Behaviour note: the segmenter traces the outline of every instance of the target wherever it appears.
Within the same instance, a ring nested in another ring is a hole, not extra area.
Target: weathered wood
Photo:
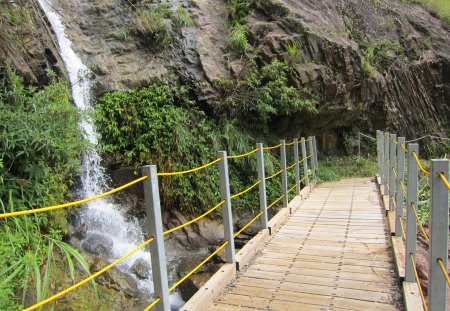
[[[269,232],[271,235],[275,233],[281,226],[286,220],[289,217],[290,213],[290,209],[288,208],[283,208],[273,217],[272,218],[268,223]]]
[[[241,271],[242,269],[248,262],[258,250],[260,250],[263,245],[269,237],[269,229],[265,229],[261,231],[246,244],[236,255],[236,267],[237,271]]]
[[[392,236],[392,245],[394,252],[394,259],[396,264],[396,268],[397,274],[402,280],[405,276],[405,245],[402,237]]]
[[[418,285],[417,283],[405,282],[403,282],[403,291],[404,299],[406,310],[411,311],[422,311],[424,310],[419,290]]]

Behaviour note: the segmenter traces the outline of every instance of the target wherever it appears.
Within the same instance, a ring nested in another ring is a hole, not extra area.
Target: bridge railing
[[[450,281],[447,271],[448,263],[449,215],[449,192],[450,188],[449,177],[449,159],[431,159],[431,170],[426,170],[419,158],[419,145],[411,140],[409,144],[405,142],[405,137],[398,137],[388,132],[377,131],[378,169],[383,195],[387,198],[388,216],[392,219],[391,230],[395,229],[394,235],[401,238],[404,249],[405,282],[403,284],[406,293],[410,283],[417,283],[424,310],[447,310],[447,294]],[[425,240],[429,245],[429,271],[428,303],[423,292],[417,272],[416,263],[417,228],[419,228]],[[419,217],[418,202],[419,171],[425,175],[430,189],[429,222],[430,228],[428,235]],[[406,225],[404,224],[405,220],[404,209],[406,209]]]
[[[25,310],[34,310],[47,304],[89,282],[122,262],[144,247],[149,246],[151,255],[152,277],[155,299],[145,310],[155,309],[165,311],[170,310],[169,293],[173,291],[183,282],[220,251],[225,248],[226,252],[226,261],[232,264],[236,263],[234,244],[234,238],[260,218],[260,229],[268,229],[268,209],[273,207],[282,200],[281,206],[287,207],[289,194],[293,191],[299,196],[302,183],[306,188],[310,183],[310,177],[316,179],[316,170],[318,166],[316,138],[312,135],[306,139],[302,137],[299,142],[297,138],[287,144],[283,139],[277,146],[264,147],[262,143],[258,143],[255,149],[240,155],[227,155],[227,151],[220,151],[216,159],[204,165],[188,170],[177,172],[157,172],[157,166],[151,165],[142,167],[142,177],[120,187],[92,197],[77,201],[54,206],[0,214],[0,220],[11,217],[16,217],[67,208],[85,203],[114,194],[143,181],[149,238],[134,249],[100,270],[66,289],[27,308]],[[168,177],[194,173],[216,164],[219,166],[221,201],[201,215],[179,226],[164,231],[162,222],[158,179]],[[218,248],[187,274],[170,287],[167,275],[164,236],[188,226],[214,212],[222,208],[225,241]],[[231,196],[228,169],[228,160],[246,157],[256,153],[258,180],[247,188]],[[258,186],[259,192],[259,198],[260,212],[238,231],[234,233],[234,228],[232,220],[232,200],[247,193]],[[271,176],[265,177],[264,151],[279,149],[280,155],[280,170]],[[266,182],[280,175],[282,180],[281,195],[267,206]],[[293,147],[294,164],[287,165],[287,147]],[[288,185],[288,172],[291,168],[295,170],[295,185]],[[301,163],[303,167],[303,175],[300,168]],[[308,170],[308,160],[311,166]]]

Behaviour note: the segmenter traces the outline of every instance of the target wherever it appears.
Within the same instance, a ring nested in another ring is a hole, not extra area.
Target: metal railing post
[[[260,210],[264,212],[261,216],[261,225],[263,229],[267,229],[268,227],[267,203],[266,192],[265,174],[264,155],[263,143],[257,143],[256,146],[258,150],[257,153],[257,161],[258,179],[261,180],[259,187],[259,194]]]
[[[282,179],[282,186],[281,191],[282,189],[282,194],[284,194],[283,201],[283,207],[287,207],[289,201],[287,189],[288,189],[287,182],[288,184],[287,177],[287,171],[286,166],[287,168],[286,159],[286,147],[285,140],[281,140],[280,143],[281,144],[280,149],[280,163],[281,169],[284,171],[281,173]]]
[[[401,226],[399,217],[403,219],[403,207],[404,197],[403,188],[400,182],[404,182],[405,166],[404,168],[405,162],[405,153],[402,147],[402,144],[405,144],[405,137],[398,137],[397,142],[397,164],[396,193],[396,211],[395,213],[396,217],[395,232],[395,236],[402,236]]]
[[[155,310],[160,311],[169,311],[170,309],[168,282],[163,231],[161,214],[159,190],[157,172],[157,167],[153,165],[142,167],[142,174],[149,177],[144,182],[145,208],[148,222],[149,236],[154,238],[154,241],[148,246],[150,247],[153,282],[155,296],[161,299],[155,307]]]
[[[391,133],[390,138],[390,154],[389,159],[390,159],[389,186],[389,209],[390,211],[394,211],[394,207],[396,187],[395,174],[394,172],[396,168],[396,149],[395,145],[396,135]]]
[[[389,195],[388,187],[389,177],[389,154],[390,156],[389,149],[389,145],[390,147],[389,140],[389,132],[385,132],[384,135],[384,181],[383,179],[384,190],[383,194],[385,195]]]
[[[380,179],[380,183],[381,185],[382,177],[382,138],[382,132],[379,130],[377,130],[377,135],[376,133],[377,141],[377,150],[378,168],[378,174]]]
[[[318,152],[317,143],[316,136],[313,136],[314,146],[314,154],[315,164],[315,168],[318,169]]]
[[[407,216],[405,258],[406,256],[405,267],[405,281],[415,283],[416,281],[414,271],[415,267],[412,266],[412,262],[410,256],[412,254],[415,262],[416,251],[417,225],[415,215],[411,205],[417,206],[418,190],[418,167],[412,152],[415,152],[418,156],[418,144],[408,144],[407,148],[408,152],[408,170],[407,197],[406,206]]]
[[[308,172],[307,155],[306,151],[306,147],[305,138],[303,137],[301,137],[301,142],[302,154],[303,164],[304,176],[306,176],[305,183],[306,186],[309,186],[310,182]]]
[[[295,175],[296,191],[297,195],[300,195],[301,188],[300,181],[300,171],[299,158],[298,139],[296,138],[295,137],[293,146],[294,150],[294,163],[296,163],[294,168],[295,170]]]
[[[221,198],[225,201],[222,206],[222,213],[224,229],[224,236],[228,243],[225,248],[226,248],[226,259],[228,263],[235,263],[235,252],[234,239],[231,202],[230,193],[229,174],[228,170],[227,151],[218,151],[218,157],[223,159],[219,163],[220,188],[221,192]]]
[[[444,173],[447,177],[449,173],[449,160],[438,159],[440,160],[431,160],[431,175],[430,218],[430,245],[429,252],[430,256],[429,267],[429,287],[428,291],[429,301],[429,310],[447,310],[447,296],[448,288],[446,279],[438,263],[439,258],[442,262],[447,272],[448,251],[449,207],[449,191],[439,175],[440,173]]]
[[[308,147],[311,158],[311,163],[313,171],[314,179],[316,178],[316,168],[315,164],[314,155],[313,141],[312,136],[309,136],[308,139]]]

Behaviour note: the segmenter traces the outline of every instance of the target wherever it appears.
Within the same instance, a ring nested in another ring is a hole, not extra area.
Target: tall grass
[[[405,2],[412,3],[420,4],[422,5],[429,10],[437,15],[448,23],[450,23],[450,1],[448,0],[405,0]]]

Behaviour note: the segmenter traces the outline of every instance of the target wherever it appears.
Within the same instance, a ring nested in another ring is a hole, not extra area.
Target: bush
[[[163,46],[167,46],[171,42],[170,26],[170,22],[164,19],[169,16],[169,10],[167,6],[163,5],[156,5],[158,6],[153,6],[149,9],[139,8],[135,11],[135,15],[132,21],[134,32],[141,35],[145,38],[148,38],[154,41],[158,44]]]
[[[247,36],[247,26],[237,25],[231,29],[231,33],[228,39],[228,48],[233,52],[239,56],[245,56],[252,51],[252,46],[249,44]]]

